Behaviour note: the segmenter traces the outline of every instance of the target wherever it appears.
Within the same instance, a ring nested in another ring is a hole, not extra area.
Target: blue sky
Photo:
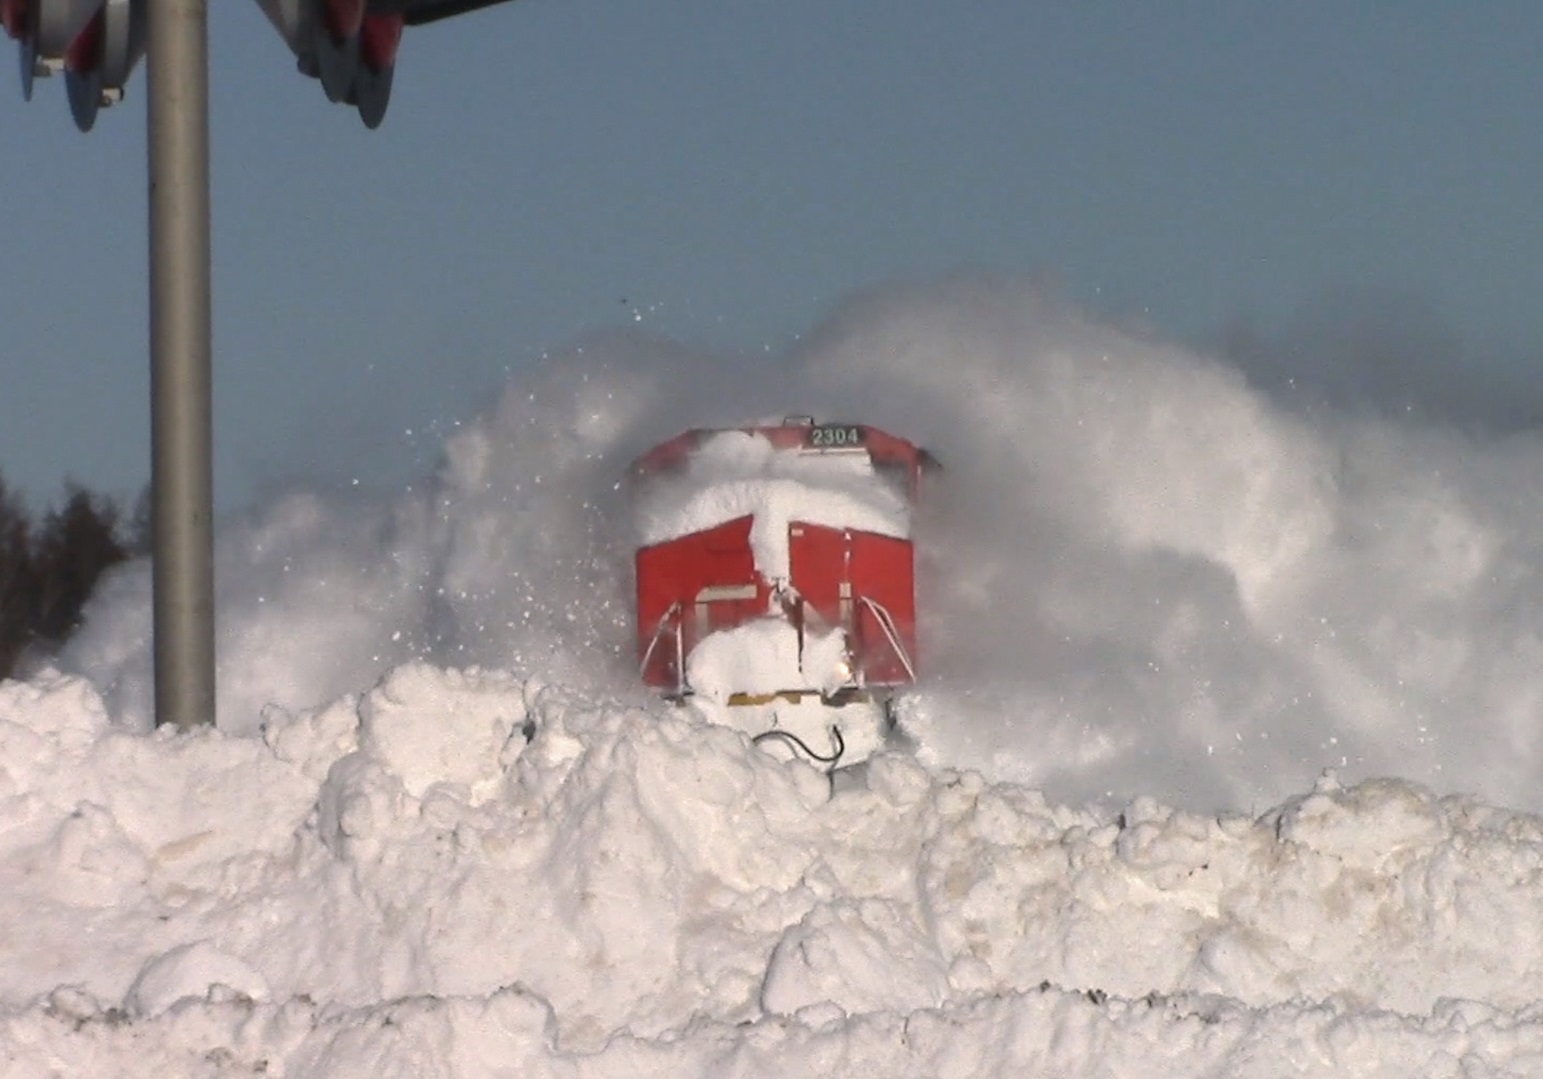
[[[1085,307],[1202,346],[1229,350],[1261,381],[1305,383],[1327,398],[1409,405],[1465,423],[1512,429],[1543,421],[1542,217],[1536,203],[1543,162],[1543,10],[1532,4],[1032,4],[995,0],[955,6],[917,0],[526,0],[407,33],[387,123],[372,133],[302,76],[254,3],[211,2],[217,502],[227,512],[293,482],[400,486],[432,467],[445,433],[477,413],[512,373],[599,330],[629,323],[738,362],[772,362],[853,292],[967,270],[1041,276]],[[40,83],[33,103],[0,96],[0,175],[10,282],[0,293],[0,473],[42,504],[69,478],[128,495],[148,478],[143,71],[89,137],[73,131],[60,85]]]

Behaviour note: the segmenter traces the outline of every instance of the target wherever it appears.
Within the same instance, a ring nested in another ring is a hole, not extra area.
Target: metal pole
[[[155,692],[157,724],[173,723],[184,730],[214,722],[215,711],[211,430],[211,364],[207,24],[207,0],[149,0],[147,37],[150,309]]]

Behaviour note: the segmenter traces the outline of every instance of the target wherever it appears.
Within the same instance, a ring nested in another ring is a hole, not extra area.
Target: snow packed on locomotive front
[[[638,670],[646,684],[720,722],[834,768],[865,760],[894,737],[893,695],[917,678],[915,578],[911,518],[931,456],[909,442],[868,425],[816,423],[809,417],[788,417],[780,423],[685,431],[641,456],[632,466],[639,538],[636,560]]]

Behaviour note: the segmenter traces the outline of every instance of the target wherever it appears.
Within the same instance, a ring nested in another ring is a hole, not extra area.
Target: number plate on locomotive
[[[852,425],[820,425],[809,428],[806,436],[806,446],[815,449],[836,449],[861,447],[864,443],[863,432],[860,427]]]

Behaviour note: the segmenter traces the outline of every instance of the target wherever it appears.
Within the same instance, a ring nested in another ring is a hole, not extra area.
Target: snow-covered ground
[[[186,735],[150,730],[148,574],[131,565],[109,579],[60,664],[0,689],[0,1076],[478,1076],[1536,1076],[1543,1068],[1543,546],[1543,441],[1487,442],[1421,426],[1284,408],[1211,359],[1098,324],[1016,285],[971,281],[873,296],[837,315],[786,362],[704,360],[632,335],[599,339],[512,386],[495,409],[451,438],[441,470],[419,488],[387,497],[294,494],[225,527],[219,541],[221,729]],[[633,683],[629,605],[632,516],[620,478],[635,453],[687,426],[730,424],[791,411],[876,424],[932,448],[946,468],[913,528],[923,554],[923,685],[904,707],[917,753],[881,755],[833,797],[821,772],[754,749],[743,734],[655,702]]]

